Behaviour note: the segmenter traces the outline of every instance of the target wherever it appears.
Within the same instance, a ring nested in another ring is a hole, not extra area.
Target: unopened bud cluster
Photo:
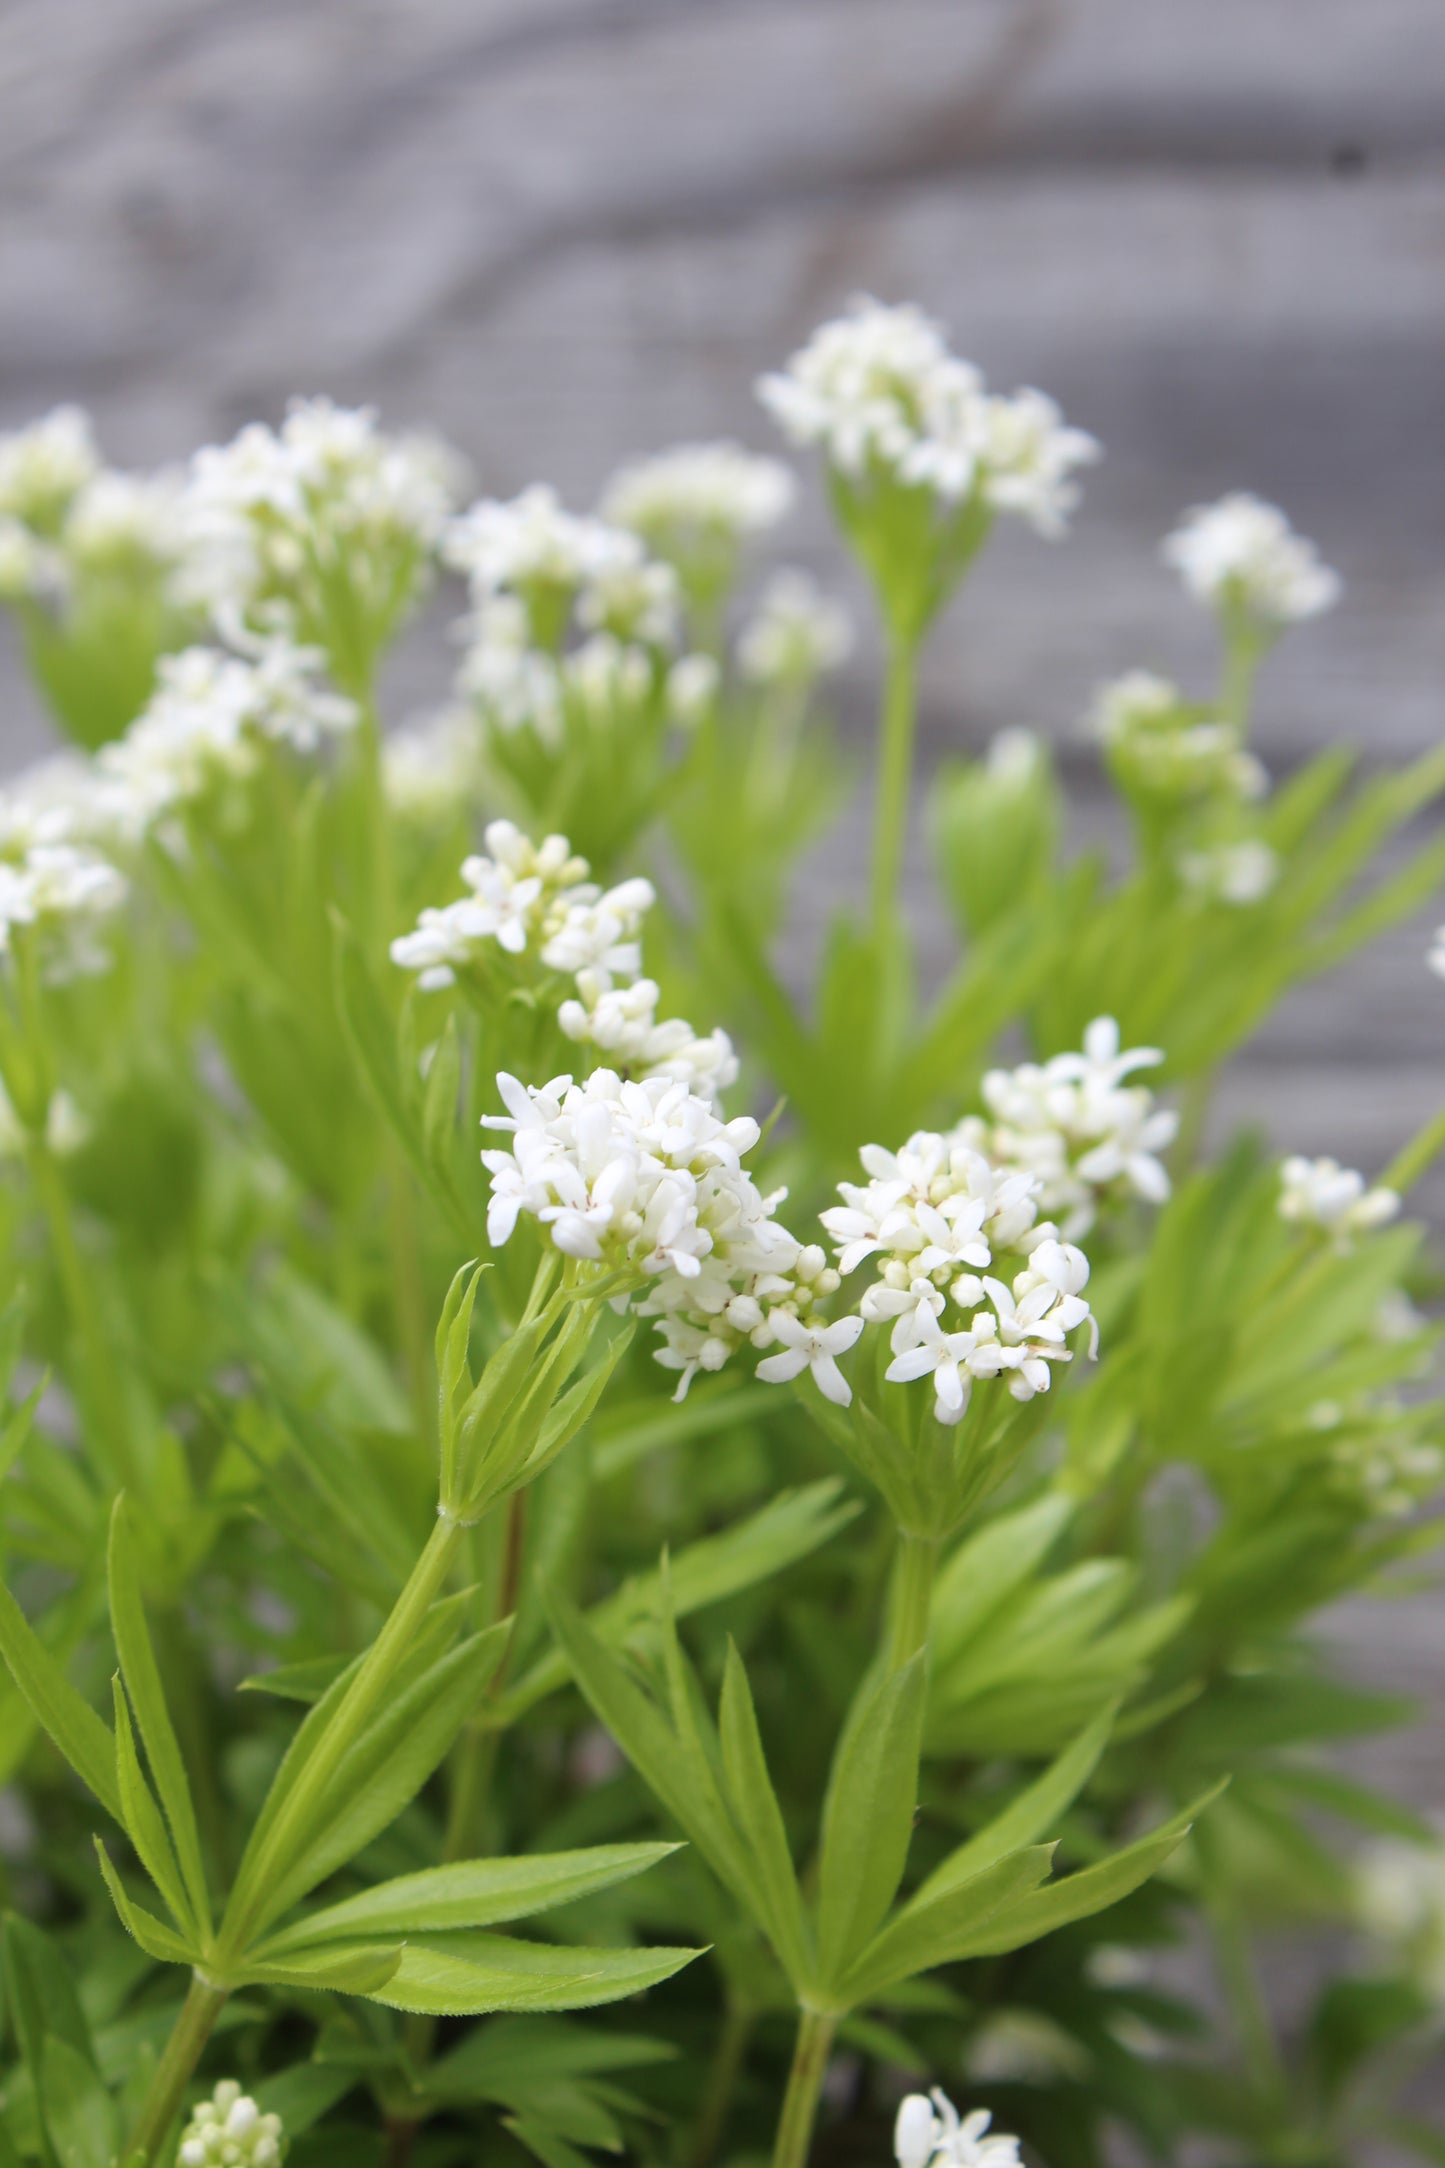
[[[177,2158],[178,2168],[276,2168],[283,2158],[284,2146],[281,2118],[273,2113],[261,2113],[255,2100],[244,2093],[236,2080],[223,2080],[215,2088],[211,2098],[198,2104],[181,2138]]]

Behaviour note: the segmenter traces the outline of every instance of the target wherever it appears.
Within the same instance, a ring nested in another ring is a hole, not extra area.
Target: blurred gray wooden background
[[[1347,577],[1344,607],[1279,652],[1262,683],[1259,748],[1278,769],[1340,737],[1392,758],[1432,744],[1445,721],[1445,4],[1440,0],[11,0],[0,8],[0,426],[66,398],[91,406],[111,456],[130,464],[176,456],[305,390],[377,402],[388,419],[440,425],[498,493],[542,477],[585,505],[617,459],[680,437],[728,433],[770,444],[749,385],[857,288],[925,303],[1000,386],[1037,382],[1106,444],[1070,544],[1001,538],[937,641],[927,677],[927,754],[1024,722],[1068,741],[1097,678],[1141,661],[1204,682],[1206,630],[1156,561],[1157,540],[1182,505],[1243,485],[1279,500]],[[1375,1167],[1445,1088],[1445,990],[1421,970],[1429,918],[1350,972],[1296,997],[1229,1082],[1227,1112],[1267,1120],[1282,1142]],[[1341,1621],[1365,1668],[1425,1693],[1436,1719],[1390,1752],[1392,1771],[1425,1800],[1441,1792],[1439,1612],[1419,1605]],[[45,740],[8,648],[0,656],[0,758],[13,766]],[[858,826],[822,857],[807,896],[811,921],[858,877]],[[784,537],[788,552],[844,578],[814,491]],[[844,691],[851,724],[866,729],[867,652]],[[418,664],[398,699],[435,683]]]

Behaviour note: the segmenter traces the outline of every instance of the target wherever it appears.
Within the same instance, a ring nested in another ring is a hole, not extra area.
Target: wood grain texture
[[[1396,758],[1439,737],[1445,676],[1445,7],[1432,0],[826,0],[12,0],[0,12],[0,426],[64,397],[88,402],[118,460],[156,461],[313,389],[443,427],[498,492],[542,476],[587,503],[617,459],[680,436],[727,432],[769,443],[749,385],[856,288],[921,300],[1000,383],[1040,382],[1107,445],[1070,545],[1003,536],[933,647],[925,681],[925,758],[1023,721],[1067,740],[1098,677],[1141,661],[1206,682],[1207,633],[1157,562],[1157,540],[1182,505],[1239,485],[1279,498],[1347,576],[1346,604],[1272,660],[1261,691],[1260,750],[1279,768],[1338,738]],[[1264,1121],[1282,1141],[1375,1166],[1437,1098],[1445,1071],[1445,1005],[1421,973],[1422,925],[1348,973],[1297,994],[1228,1081],[1223,1114]],[[862,830],[850,823],[812,870],[800,941],[857,876]],[[0,736],[10,765],[45,737],[7,648],[0,655]],[[1420,1664],[1437,1721],[1396,1762],[1422,1797],[1442,1779],[1439,1666]],[[788,551],[848,584],[811,485],[785,541]],[[864,738],[872,658],[864,649],[842,694],[849,730]],[[414,647],[395,672],[396,705],[427,692],[437,667]],[[1384,1662],[1383,1627],[1351,1624],[1364,1664]],[[1080,755],[1085,825],[1102,817]],[[912,907],[931,923],[921,877]]]

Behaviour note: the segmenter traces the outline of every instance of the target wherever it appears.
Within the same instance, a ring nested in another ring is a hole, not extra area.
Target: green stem
[[[1217,1074],[1212,1067],[1197,1072],[1186,1081],[1183,1091],[1179,1125],[1171,1156],[1173,1171],[1180,1182],[1192,1171],[1198,1159],[1211,1107]]]
[[[178,2113],[186,2089],[226,1999],[226,1992],[193,1975],[189,1991],[151,2080],[136,2123],[121,2156],[126,2168],[150,2168]]]
[[[439,1517],[409,1579],[345,1695],[303,1767],[285,1803],[254,1854],[244,1860],[223,1925],[217,1953],[218,1968],[239,1959],[286,1865],[295,1832],[304,1828],[323,1791],[376,1708],[445,1581],[466,1530],[453,1519]]]
[[[897,908],[897,893],[907,830],[916,718],[916,642],[897,634],[890,636],[879,750],[869,916],[876,936],[893,922]]]
[[[1418,1182],[1445,1148],[1445,1106],[1442,1106],[1403,1148],[1379,1178],[1380,1185],[1393,1190],[1403,1197]]]
[[[1217,705],[1222,719],[1237,731],[1241,740],[1247,737],[1250,723],[1255,679],[1263,657],[1265,644],[1253,628],[1226,624],[1224,651]]]
[[[936,1540],[899,1529],[892,1596],[889,1659],[890,1670],[898,1670],[927,1645],[932,1594],[939,1550]]]
[[[710,2168],[723,2136],[755,2020],[755,2013],[748,2004],[729,1995],[703,2090],[699,2111],[685,2168]]]
[[[44,1136],[31,1135],[28,1162],[44,1215],[79,1360],[79,1398],[89,1427],[106,1449],[115,1480],[125,1489],[138,1488],[123,1399],[76,1238],[69,1197],[61,1170]]]
[[[804,2008],[801,2012],[792,2065],[775,2140],[772,2168],[807,2168],[822,2084],[838,2019],[835,2014]]]

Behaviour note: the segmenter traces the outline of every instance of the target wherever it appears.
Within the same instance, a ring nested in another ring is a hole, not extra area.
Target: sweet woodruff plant
[[[849,616],[804,573],[756,564],[795,496],[790,468],[727,442],[630,462],[586,514],[542,486],[470,503],[453,454],[317,399],[156,477],[113,473],[71,408],[0,440],[0,589],[68,749],[12,780],[0,800],[0,1467],[0,1871],[5,1887],[0,2161],[66,2168],[634,2162],[664,2168],[896,2161],[904,2168],[1094,2167],[1121,2128],[1153,2158],[1348,2164],[1378,2134],[1430,2162],[1445,2142],[1403,2102],[1445,2010],[1445,1857],[1431,1828],[1336,1766],[1333,1747],[1404,1712],[1336,1674],[1310,1620],[1341,1595],[1409,1589],[1445,1476],[1429,1264],[1405,1204],[1445,1140],[1439,1114],[1375,1178],[1208,1122],[1214,1077],[1285,993],[1424,906],[1444,876],[1445,751],[1362,779],[1338,749],[1274,782],[1253,739],[1255,678],[1277,639],[1338,601],[1339,581],[1276,508],[1240,494],[1186,514],[1163,553],[1219,629],[1218,683],[1189,689],[1137,666],[1078,702],[1131,837],[1114,856],[1070,854],[1050,749],[1021,729],[915,783],[918,658],[999,522],[1062,540],[1098,446],[1037,390],[997,396],[918,310],[859,301],[759,386],[763,407],[821,474],[876,605],[885,679],[876,755],[834,741],[825,684],[854,651]],[[798,866],[861,772],[873,831],[868,883],[807,973],[785,936]],[[395,725],[381,668],[396,633],[434,590],[460,615],[455,693],[439,715]],[[1257,1933],[1347,1924],[1303,2021],[1277,2032],[1255,1966]],[[941,985],[921,995],[900,883],[930,850],[952,951]],[[1160,1951],[1186,1941],[1213,1963],[1196,2003],[1164,1979]]]

